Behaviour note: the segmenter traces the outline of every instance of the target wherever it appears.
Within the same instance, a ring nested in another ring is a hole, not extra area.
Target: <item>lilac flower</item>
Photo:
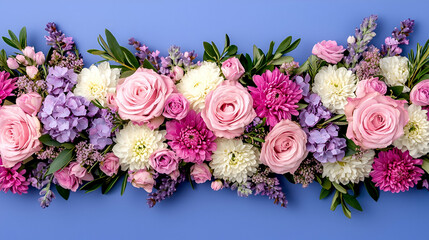
[[[371,46],[367,51],[363,53],[363,59],[357,64],[355,68],[357,77],[360,79],[358,80],[364,80],[369,79],[373,77],[378,74],[379,74],[380,69],[379,64],[380,60],[380,56],[379,49],[373,46]]]
[[[314,127],[319,121],[323,119],[327,120],[327,119],[331,118],[332,114],[327,108],[323,106],[320,96],[314,93],[313,93],[303,99],[308,103],[308,106],[300,112],[299,117],[299,121],[300,125],[304,128],[309,127]]]
[[[149,193],[148,196],[147,203],[151,208],[155,206],[155,204],[160,202],[165,199],[173,195],[173,194],[176,190],[177,185],[183,182],[186,178],[185,174],[182,171],[176,181],[169,176],[167,175],[162,175],[161,182],[156,192]]]
[[[45,176],[46,173],[49,168],[48,164],[47,164],[44,162],[39,162],[36,168],[32,170],[32,171],[28,180],[31,184],[34,187],[40,190],[41,189],[47,184],[49,183],[49,179]]]
[[[413,32],[414,26],[414,20],[408,19],[406,19],[400,23],[400,30],[395,27],[394,31],[392,33],[392,37],[387,37],[385,40],[385,45],[382,45],[381,52],[382,56],[393,56],[398,55],[402,53],[402,49],[398,46],[401,45],[408,45],[410,41],[406,38]]]
[[[63,67],[59,67],[55,66],[57,67],[50,67],[48,71],[48,74],[46,78],[47,90],[50,95],[58,96],[62,93],[66,93],[71,91],[74,86],[76,85],[78,76],[73,70]]]
[[[329,124],[326,128],[320,129],[314,129],[308,132],[307,133],[308,137],[307,148],[308,151],[313,153],[314,158],[323,163],[330,162],[334,162],[342,160],[345,155],[345,150],[347,146],[346,139],[338,137],[339,126],[333,124]]]
[[[64,33],[57,29],[57,27],[55,23],[52,22],[47,24],[45,29],[49,34],[49,36],[45,36],[46,41],[47,39],[47,44],[51,46],[55,49],[59,49],[64,51],[68,51],[73,49],[74,45],[74,42],[72,37],[66,37]]]
[[[104,159],[102,154],[96,150],[92,144],[89,144],[84,141],[80,142],[76,145],[76,161],[82,165],[86,165],[91,166],[96,162],[100,162]]]
[[[317,174],[322,174],[323,170],[322,165],[320,162],[313,158],[306,158],[301,164],[298,169],[294,172],[293,177],[295,183],[303,184],[302,185],[305,189],[309,184],[313,182]]]
[[[159,66],[160,59],[158,55],[159,55],[159,51],[157,49],[155,52],[151,52],[147,46],[143,44],[141,44],[138,40],[137,42],[134,38],[130,38],[129,41],[129,45],[132,45],[136,50],[137,51],[135,55],[138,57],[141,65],[143,64],[144,60],[147,60],[157,69],[161,68]]]
[[[44,80],[40,80],[34,81],[30,79],[26,76],[21,76],[17,78],[16,84],[19,93],[18,96],[20,96],[20,95],[32,92],[36,92],[40,93],[46,90],[47,86],[46,85],[46,81]]]
[[[193,61],[197,56],[198,55],[194,52],[196,51],[186,52],[182,53],[180,50],[180,47],[176,46],[171,46],[168,51],[169,55],[165,58],[161,56],[161,64],[160,71],[161,73],[166,75],[170,73],[171,68],[175,66],[184,67],[182,68],[188,69],[196,65]]]

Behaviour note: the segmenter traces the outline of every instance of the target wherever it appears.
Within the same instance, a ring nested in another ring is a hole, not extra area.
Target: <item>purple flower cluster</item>
[[[376,29],[378,16],[374,15],[370,15],[372,16],[365,18],[360,26],[360,29],[356,28],[355,32],[355,36],[352,41],[348,41],[348,45],[347,49],[348,51],[348,55],[344,57],[345,62],[347,67],[353,67],[359,60],[362,54],[367,48],[367,46],[371,40],[375,37],[376,33],[373,31]]]
[[[45,30],[50,34],[47,36],[45,36],[48,45],[52,46],[55,49],[66,51],[72,50],[74,46],[74,42],[72,37],[66,37],[64,33],[61,32],[63,31],[58,30],[56,24],[52,22],[47,24]]]
[[[304,128],[314,127],[319,121],[323,119],[327,120],[327,119],[331,118],[332,114],[327,108],[323,106],[320,96],[314,93],[313,93],[308,96],[304,98],[304,101],[308,103],[308,106],[300,112],[299,117],[299,121],[300,125]]]
[[[42,92],[46,90],[47,88],[46,81],[44,80],[40,80],[34,81],[30,79],[26,76],[20,76],[16,82],[16,85],[18,89],[19,94],[17,95],[19,96],[26,93],[35,92]]]
[[[48,74],[46,78],[47,90],[50,95],[58,96],[62,93],[66,93],[71,91],[74,86],[76,85],[78,75],[72,70],[65,67],[60,67],[56,66],[54,67],[50,67],[48,71]]]
[[[95,149],[100,150],[104,149],[108,145],[113,144],[112,137],[112,128],[114,127],[113,122],[113,117],[111,113],[106,109],[100,109],[91,122],[90,128],[88,130],[90,142],[94,147]]]
[[[316,175],[322,174],[323,170],[322,164],[320,162],[313,158],[306,158],[301,164],[298,169],[294,172],[293,177],[295,183],[301,184],[304,188],[314,181]]]
[[[408,19],[407,19],[400,23],[400,30],[395,27],[394,31],[392,33],[392,37],[387,37],[385,40],[385,45],[382,45],[381,52],[382,56],[393,56],[398,55],[402,53],[402,49],[398,46],[403,44],[408,45],[410,41],[406,38],[413,32],[414,26],[414,20]]]
[[[140,64],[144,64],[143,63],[146,58],[156,69],[160,69],[159,63],[161,60],[159,56],[160,52],[158,50],[154,51],[150,51],[148,47],[133,38],[129,38],[129,45],[133,46],[136,50],[137,52],[134,54],[139,58]]]
[[[41,189],[47,184],[49,183],[49,179],[45,175],[49,168],[48,164],[44,162],[39,162],[36,168],[32,170],[28,179],[32,186],[40,190]]]
[[[347,146],[346,139],[338,137],[339,127],[333,124],[329,124],[326,128],[318,129],[317,128],[313,129],[306,134],[308,135],[307,150],[313,154],[314,158],[323,163],[330,162],[334,162],[342,160],[345,155],[345,151]]]
[[[55,195],[49,188],[45,188],[40,191],[39,195],[43,196],[39,198],[40,205],[43,209],[49,206],[53,199],[55,199]]]
[[[301,93],[303,97],[307,97],[310,93],[310,84],[311,76],[309,74],[305,74],[307,75],[303,78],[302,76],[295,76],[293,80],[294,80],[296,84],[298,84],[302,91],[302,93]]]
[[[46,147],[45,149],[36,153],[37,159],[42,160],[52,160],[56,158],[62,150],[54,147]]]
[[[80,72],[82,69],[84,65],[82,57],[77,57],[75,53],[70,52],[65,56],[66,55],[61,55],[58,51],[54,50],[48,63],[49,66],[53,66],[64,67],[70,69],[72,69],[76,72]]]
[[[161,178],[159,187],[157,187],[157,191],[148,194],[147,204],[152,208],[153,207],[158,203],[167,198],[173,195],[176,190],[177,185],[183,182],[186,178],[185,174],[182,171],[181,173],[178,177],[177,180],[172,179],[170,176],[166,175],[162,175]]]
[[[259,125],[264,122],[258,117],[256,117],[250,124],[245,127],[245,131],[243,137],[244,140],[249,143],[259,147],[262,147],[262,142],[260,141],[255,140],[255,138],[260,139],[265,139],[265,138],[268,133],[264,125]]]
[[[171,46],[168,51],[169,55],[169,56],[165,57],[161,57],[161,63],[160,72],[163,74],[167,75],[170,73],[170,69],[175,66],[184,67],[182,68],[188,69],[196,64],[192,61],[198,56],[195,52],[196,51],[187,52],[183,52],[183,54],[180,50],[180,47],[176,46]]]
[[[76,161],[82,165],[86,165],[91,166],[96,162],[100,162],[104,159],[102,154],[95,149],[94,145],[86,143],[87,142],[81,141],[83,142],[79,142],[76,146]]]
[[[355,68],[357,77],[360,79],[358,80],[364,80],[369,79],[378,74],[379,74],[380,69],[379,64],[381,58],[381,54],[379,53],[379,49],[373,46],[370,46],[368,50],[369,51],[364,52],[363,55],[363,59],[357,64]]]

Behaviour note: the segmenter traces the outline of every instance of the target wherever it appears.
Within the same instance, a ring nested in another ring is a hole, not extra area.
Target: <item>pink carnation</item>
[[[17,88],[15,84],[17,79],[18,78],[14,78],[12,79],[11,80],[9,72],[1,71],[0,74],[0,105],[4,99],[9,96],[13,96],[12,92]]]
[[[313,54],[329,63],[333,64],[337,64],[342,59],[344,55],[343,53],[345,50],[342,45],[338,46],[336,41],[330,41],[332,40],[326,41],[325,40],[316,44],[315,44],[312,50],[312,54]]]
[[[377,76],[376,78],[372,78],[364,80],[359,81],[357,85],[356,94],[357,97],[362,97],[369,93],[376,92],[378,92],[383,95],[386,94],[387,90],[387,85],[382,81],[378,80]]]
[[[377,158],[374,159],[373,170],[370,174],[375,185],[377,187],[384,191],[388,191],[396,193],[407,191],[415,185],[417,184],[424,172],[420,167],[424,161],[420,159],[415,159],[410,156],[408,151],[403,152],[396,148],[395,148],[385,152],[380,152]]]
[[[0,158],[0,190],[7,192],[10,190],[12,193],[21,195],[23,193],[27,193],[29,183],[24,176],[26,172],[26,170],[24,169],[20,171],[17,170],[21,167],[21,164],[17,164],[12,168],[6,168],[2,166],[2,161]]]

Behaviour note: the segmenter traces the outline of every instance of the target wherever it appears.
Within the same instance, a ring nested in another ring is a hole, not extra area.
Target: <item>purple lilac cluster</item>
[[[380,70],[379,64],[381,57],[381,53],[380,55],[379,49],[373,46],[370,46],[368,50],[369,51],[364,52],[363,55],[363,59],[357,64],[355,68],[357,77],[360,79],[358,80],[364,80],[369,79],[376,75],[378,75]]]
[[[62,150],[61,148],[50,147],[46,147],[45,149],[36,153],[37,159],[42,160],[52,160],[56,158]]]
[[[167,175],[162,175],[160,180],[160,184],[156,192],[149,193],[148,196],[147,203],[151,208],[155,206],[157,202],[158,203],[167,198],[172,196],[177,189],[176,190],[177,185],[185,181],[186,177],[185,173],[181,172],[176,181],[169,176]]]
[[[185,69],[188,69],[195,65],[196,65],[193,61],[197,56],[198,55],[194,52],[196,51],[186,52],[181,52],[180,47],[176,46],[171,46],[168,51],[169,55],[169,56],[165,57],[161,57],[161,62],[160,73],[166,75],[170,74],[170,69],[175,66],[177,66],[181,67]]]
[[[16,85],[18,89],[18,96],[19,96],[26,93],[35,92],[42,92],[46,90],[47,89],[47,85],[45,80],[40,80],[34,81],[30,79],[26,76],[21,76],[17,78]]]
[[[315,128],[309,131],[305,129],[308,135],[307,150],[313,154],[314,158],[323,163],[330,162],[334,162],[342,160],[345,155],[345,151],[347,147],[346,139],[338,137],[339,131],[339,126],[331,124],[324,128],[321,129]]]
[[[58,30],[56,24],[52,22],[51,22],[47,24],[45,29],[49,34],[48,36],[44,36],[47,42],[47,44],[51,46],[55,49],[66,51],[72,50],[74,46],[74,42],[72,37],[66,37],[64,33],[61,32],[63,31]]]
[[[46,174],[47,170],[48,172],[49,166],[47,163],[43,162],[39,162],[36,168],[32,170],[28,179],[32,186],[40,190],[50,182],[51,181],[47,178]]]
[[[134,54],[139,58],[140,64],[144,64],[143,63],[146,58],[156,69],[160,69],[160,65],[159,64],[161,60],[159,56],[160,52],[161,51],[155,50],[157,51],[150,51],[148,47],[133,38],[129,38],[129,45],[133,46],[137,52]]]
[[[91,166],[95,163],[97,162],[101,162],[103,160],[103,156],[100,152],[95,149],[93,145],[84,141],[80,142],[76,145],[76,161],[82,165],[86,165]]]
[[[301,164],[298,169],[294,172],[293,177],[295,183],[302,184],[302,185],[305,189],[309,184],[313,182],[316,176],[322,174],[323,170],[322,164],[320,162],[313,158],[306,158]]]
[[[314,93],[313,93],[308,96],[304,98],[304,101],[308,103],[308,106],[300,112],[299,117],[299,121],[300,125],[304,128],[310,128],[315,126],[320,120],[324,119],[326,120],[331,118],[332,114],[327,108],[323,106],[320,96]]]
[[[408,45],[410,40],[406,38],[413,32],[414,28],[414,20],[408,19],[406,19],[400,23],[400,30],[395,27],[394,31],[392,31],[392,37],[387,37],[385,40],[385,45],[382,45],[381,52],[382,56],[393,56],[398,55],[402,53],[402,49],[398,46],[403,44]]]
[[[64,67],[69,69],[73,69],[76,72],[80,72],[82,69],[84,65],[82,57],[77,57],[76,54],[72,53],[67,54],[67,56],[62,55],[56,51],[53,51],[49,63],[48,61],[49,66],[55,66]]]
[[[367,46],[371,40],[375,37],[376,33],[373,31],[376,29],[378,16],[374,15],[370,15],[372,16],[365,18],[360,26],[360,28],[356,28],[355,32],[355,36],[353,40],[348,41],[348,45],[347,49],[349,54],[343,58],[345,59],[346,67],[353,67],[359,60],[362,54],[367,48]]]

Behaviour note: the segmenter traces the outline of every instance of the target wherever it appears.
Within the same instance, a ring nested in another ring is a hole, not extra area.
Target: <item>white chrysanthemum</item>
[[[88,68],[84,68],[78,76],[77,83],[74,93],[75,95],[85,97],[88,101],[98,100],[102,106],[106,106],[106,98],[108,93],[114,93],[116,89],[117,82],[119,78],[120,74],[120,70],[116,68],[110,68],[109,62],[103,62],[97,66],[93,65]]]
[[[180,83],[177,86],[178,91],[184,95],[191,103],[191,108],[198,112],[200,112],[204,108],[205,104],[205,99],[209,92],[215,89],[224,79],[220,76],[220,69],[215,63],[211,62],[203,62],[200,67],[188,71],[186,75],[182,78]]]
[[[213,170],[213,175],[215,178],[222,179],[233,182],[243,183],[247,181],[248,176],[252,176],[256,172],[259,165],[259,151],[254,147],[251,144],[243,143],[242,140],[236,139],[227,139],[219,138],[216,140],[217,146],[217,150],[213,153],[212,157],[212,161],[210,162],[210,166]]]
[[[344,113],[344,108],[347,103],[347,98],[351,97],[355,97],[355,92],[357,81],[356,76],[350,71],[343,67],[337,69],[337,67],[331,65],[329,66],[322,67],[315,77],[313,87],[313,91],[319,95],[324,106],[328,108],[331,112],[342,114]]]
[[[409,121],[404,128],[404,134],[393,143],[393,145],[404,152],[404,151],[408,150],[411,156],[415,158],[421,157],[429,152],[429,122],[427,119],[427,110],[422,110],[421,106],[415,105],[413,104],[408,107]]]
[[[149,169],[149,156],[155,151],[167,147],[167,144],[164,143],[166,131],[162,131],[152,130],[145,125],[140,126],[130,123],[117,133],[115,140],[116,144],[113,148],[113,152],[120,160],[122,170],[127,170],[136,171],[144,168]]]
[[[380,62],[380,67],[381,75],[383,75],[388,86],[404,86],[409,76],[408,62],[409,62],[407,58],[405,57],[397,56],[393,56],[391,57],[386,57],[381,59]],[[409,91],[409,88],[405,87],[403,91]]]
[[[322,164],[323,168],[323,177],[328,177],[330,181],[336,183],[345,185],[351,182],[354,183],[358,183],[368,177],[372,169],[372,164],[374,160],[375,152],[372,150],[366,150],[368,151],[358,153],[352,156],[344,157],[341,161],[330,163],[330,162]]]

